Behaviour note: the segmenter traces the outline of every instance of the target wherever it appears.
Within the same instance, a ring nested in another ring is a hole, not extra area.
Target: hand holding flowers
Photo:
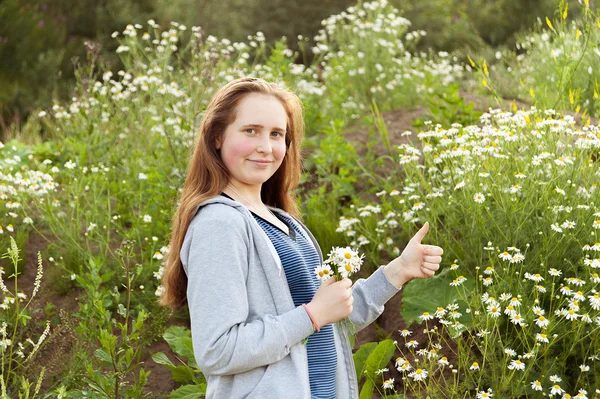
[[[348,247],[334,247],[328,255],[328,257],[321,266],[315,269],[315,273],[322,282],[312,300],[307,306],[319,325],[319,326],[340,321],[347,318],[352,313],[354,299],[352,295],[352,282],[348,277],[358,271],[363,261],[364,255],[359,255],[358,252]]]

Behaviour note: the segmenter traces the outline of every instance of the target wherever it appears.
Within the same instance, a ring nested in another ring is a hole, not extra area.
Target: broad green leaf
[[[175,366],[165,354],[161,352],[159,352],[152,355],[152,359],[157,363],[166,366],[171,370],[172,374],[172,380],[179,382],[189,382],[194,381],[196,376],[193,369],[186,365],[181,365]]]
[[[95,353],[95,356],[99,359],[110,364],[112,364],[112,358],[108,353],[101,349],[97,349]]]
[[[193,351],[193,348],[190,329],[179,326],[171,326],[163,335],[163,337],[168,343],[172,350],[180,356],[187,358],[189,366],[194,368],[198,368]]]
[[[360,346],[360,348],[355,352],[353,356],[356,370],[357,380],[359,383],[363,377],[366,364],[366,360],[369,355],[375,348],[377,346],[377,342],[369,342]]]
[[[171,366],[175,367],[173,363],[168,358],[164,353],[160,352],[159,352],[152,355],[152,358],[156,363],[167,366]]]
[[[380,377],[376,375],[376,371],[385,367],[392,357],[396,348],[394,343],[391,339],[382,340],[371,352],[366,359],[366,369],[367,379],[360,393],[360,399],[372,398],[373,392],[375,388],[373,381]]]
[[[202,385],[185,385],[170,393],[168,397],[170,399],[194,399],[204,397],[206,392],[206,387],[203,383]]]
[[[418,320],[418,317],[425,312],[434,313],[438,307],[444,307],[454,302],[458,303],[463,309],[465,305],[464,301],[460,300],[459,291],[464,293],[468,296],[474,289],[474,282],[471,278],[465,282],[459,287],[449,286],[453,279],[451,276],[449,268],[431,278],[425,279],[417,279],[412,281],[403,288],[402,305],[401,315],[407,326]],[[464,324],[469,327],[469,320],[465,320]]]

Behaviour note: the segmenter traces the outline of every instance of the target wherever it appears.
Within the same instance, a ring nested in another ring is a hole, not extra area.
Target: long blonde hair
[[[287,123],[285,139],[287,148],[285,157],[277,171],[262,185],[261,197],[264,204],[280,208],[300,219],[299,210],[295,200],[296,195],[295,191],[300,179],[302,158],[300,150],[304,134],[304,126],[302,104],[300,100],[294,93],[277,85],[258,78],[245,77],[231,81],[220,89],[211,100],[206,109],[200,125],[189,164],[187,174],[176,211],[173,217],[169,252],[166,257],[164,274],[162,280],[163,292],[160,299],[160,305],[170,307],[173,312],[187,304],[186,292],[187,288],[187,278],[180,259],[180,252],[186,232],[199,204],[208,199],[220,194],[229,181],[229,173],[216,148],[216,139],[222,137],[228,125],[234,122],[236,117],[236,108],[242,98],[249,93],[258,93],[271,95],[278,99],[284,107],[287,115]]]

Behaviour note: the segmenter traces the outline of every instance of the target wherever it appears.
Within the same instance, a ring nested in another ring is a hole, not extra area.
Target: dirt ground
[[[78,309],[77,298],[81,293],[76,291],[63,295],[54,294],[49,286],[50,282],[48,278],[43,278],[41,289],[29,308],[38,310],[32,314],[34,321],[41,324],[47,318],[42,310],[48,302],[56,306],[55,314],[60,317],[63,327],[53,330],[48,339],[48,343],[38,357],[38,363],[47,367],[43,387],[47,388],[55,384],[57,380],[69,367],[68,360],[74,345],[77,341],[68,317]],[[151,372],[145,391],[153,398],[166,398],[171,391],[177,388],[177,384],[172,380],[170,370],[152,360],[151,355],[157,352],[164,352],[177,365],[177,358],[163,339],[144,349],[141,361],[145,370]],[[377,320],[357,334],[355,350],[364,343],[385,339],[385,333],[391,333],[391,338],[403,342],[398,331],[407,327],[400,315],[402,300],[402,291],[386,304],[384,312]],[[426,114],[427,110],[421,106],[411,110],[400,109],[382,114],[388,130],[391,144],[395,146],[406,142],[408,138],[401,135],[405,130],[413,130],[413,122]],[[19,276],[19,291],[25,291],[29,296],[33,289],[37,268],[37,251],[41,251],[43,258],[47,244],[44,239],[32,234],[27,242],[26,253],[28,261],[23,275]],[[344,134],[350,142],[354,143],[360,155],[365,153],[369,132],[364,128],[350,129]],[[493,100],[462,92],[466,102],[472,102],[478,111],[487,111],[489,107],[498,108]],[[415,327],[412,338],[420,342],[425,342],[423,331]],[[386,149],[382,143],[372,148],[377,154],[386,154]],[[388,377],[394,377],[398,383],[402,378],[392,366]],[[45,274],[51,266],[45,261]],[[6,283],[9,289],[13,288],[10,281]],[[527,108],[527,104],[516,104],[519,108],[523,106]],[[182,322],[173,320],[173,324],[182,324]],[[400,354],[396,353],[394,358]]]

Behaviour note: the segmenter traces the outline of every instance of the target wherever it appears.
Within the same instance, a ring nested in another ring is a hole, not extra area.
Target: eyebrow
[[[247,124],[242,126],[242,129],[250,127],[251,128],[264,129],[264,126],[259,124]],[[276,127],[273,127],[272,129],[273,131],[277,131],[282,133],[286,133],[286,131],[287,130]]]

